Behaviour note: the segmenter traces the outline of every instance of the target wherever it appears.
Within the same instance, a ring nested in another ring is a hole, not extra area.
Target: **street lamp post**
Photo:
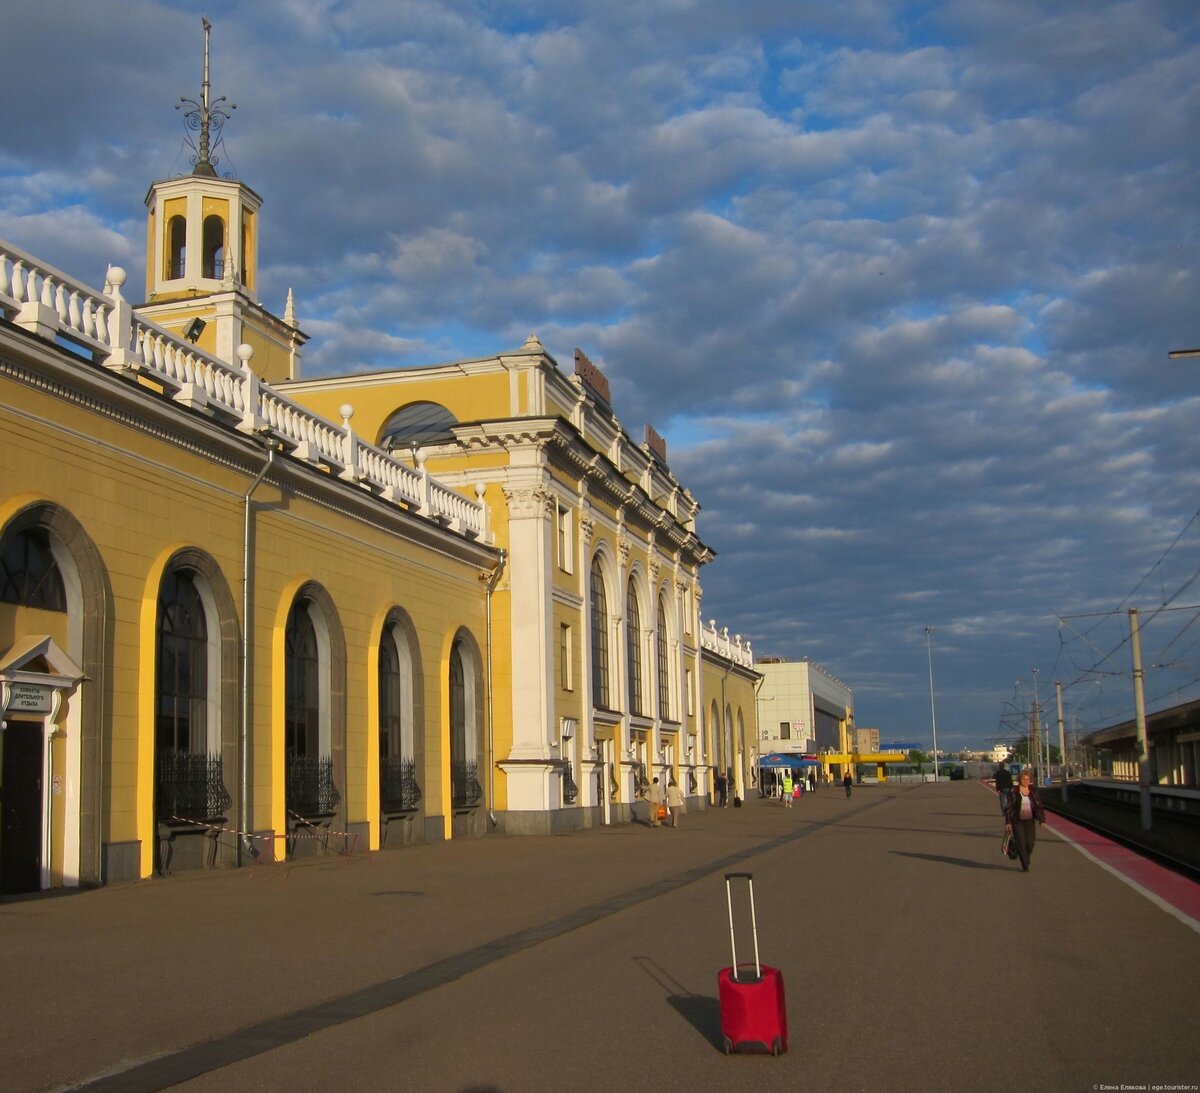
[[[931,638],[934,628],[930,626],[925,626],[924,631],[927,641],[927,650],[929,670],[929,677],[931,712],[931,722],[933,745],[933,768],[935,785],[938,779],[938,755],[936,729],[936,714],[934,685],[932,663]]]

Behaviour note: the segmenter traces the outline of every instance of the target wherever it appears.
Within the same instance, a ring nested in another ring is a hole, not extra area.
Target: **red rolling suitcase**
[[[737,1051],[754,1050],[780,1055],[787,1050],[787,1023],[783,976],[778,968],[760,965],[751,873],[731,873],[725,875],[729,913],[732,955],[732,966],[720,970],[718,977],[720,1014],[724,1049],[727,1054]],[[754,944],[755,963],[738,966],[732,900],[731,880],[744,877],[748,883],[750,914]]]

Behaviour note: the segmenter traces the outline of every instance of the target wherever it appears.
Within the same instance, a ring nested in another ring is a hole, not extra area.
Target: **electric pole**
[[[1062,693],[1062,687],[1061,682],[1055,681],[1057,708],[1057,716],[1060,752],[1061,799],[1064,804],[1068,802],[1068,776],[1066,757]]]
[[[1149,785],[1149,760],[1144,699],[1144,676],[1141,655],[1138,608],[1129,608],[1128,612],[1131,630],[1131,643],[1138,756],[1138,774],[1141,821],[1144,830],[1150,830],[1152,825]]]

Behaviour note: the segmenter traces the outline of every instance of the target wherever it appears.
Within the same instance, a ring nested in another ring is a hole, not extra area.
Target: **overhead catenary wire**
[[[1180,612],[1191,615],[1182,625],[1173,625],[1160,642],[1154,642],[1149,660],[1154,671],[1161,674],[1148,700],[1156,706],[1200,687],[1200,662],[1186,657],[1200,641],[1193,628],[1200,615],[1200,606],[1177,603],[1200,579],[1200,569],[1191,558],[1182,579],[1171,580],[1166,565],[1200,521],[1198,509],[1118,605],[1106,610],[1056,614],[1059,626],[1059,647],[1053,675],[1062,682],[1064,692],[1073,691],[1071,714],[1078,726],[1082,720],[1098,725],[1120,719],[1119,714],[1127,709],[1131,696],[1124,682],[1114,689],[1114,682],[1132,679],[1132,665],[1126,664],[1130,635],[1126,623],[1129,607],[1152,579],[1157,578],[1159,603],[1147,609],[1140,622],[1143,642],[1153,641],[1153,624]],[[1120,626],[1117,635],[1112,635],[1111,624]],[[1105,625],[1110,627],[1105,641]]]

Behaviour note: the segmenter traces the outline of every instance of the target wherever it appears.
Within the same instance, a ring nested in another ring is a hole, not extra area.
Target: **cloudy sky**
[[[578,345],[611,377],[617,413],[637,439],[648,421],[668,440],[671,467],[702,502],[700,535],[720,556],[705,574],[704,616],[752,639],[756,654],[816,660],[855,689],[858,722],[893,738],[929,741],[931,648],[940,745],[955,748],[1005,734],[1062,680],[1069,723],[1092,729],[1132,711],[1127,608],[1141,609],[1150,708],[1200,696],[1200,520],[1200,359],[1168,360],[1168,350],[1199,348],[1200,6],[1193,0],[603,0],[211,0],[50,0],[5,11],[0,38],[0,235],[95,286],[111,261],[143,285],[144,196],[150,181],[191,171],[177,99],[200,95],[203,13],[213,22],[212,92],[237,102],[218,165],[263,194],[261,302],[278,313],[294,288],[310,375],[452,360],[517,347],[532,330],[567,369]]]

